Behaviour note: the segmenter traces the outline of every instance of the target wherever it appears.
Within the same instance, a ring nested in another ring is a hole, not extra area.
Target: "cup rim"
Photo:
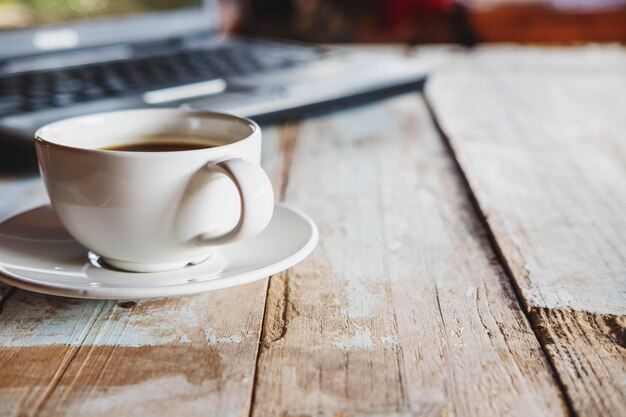
[[[127,157],[158,157],[159,155],[186,154],[198,152],[203,152],[226,149],[228,148],[250,140],[260,132],[260,127],[256,122],[249,118],[228,113],[197,109],[161,108],[137,108],[93,113],[61,119],[44,125],[40,127],[35,131],[34,136],[36,144],[49,146],[70,151],[115,155]],[[74,121],[78,121],[96,116],[109,116],[124,113],[158,113],[156,112],[171,113],[181,113],[187,115],[194,115],[224,118],[246,123],[251,129],[250,134],[235,141],[218,146],[196,149],[173,151],[147,152],[130,152],[106,149],[91,148],[74,146],[48,140],[44,138],[45,131],[57,125]]]

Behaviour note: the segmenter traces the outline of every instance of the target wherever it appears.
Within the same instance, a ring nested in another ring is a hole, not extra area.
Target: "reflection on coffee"
[[[177,139],[153,141],[138,141],[136,142],[101,148],[101,149],[106,150],[133,152],[163,152],[182,151],[202,149],[211,148],[217,146],[209,143],[203,143],[187,141],[181,138],[182,139]]]
[[[201,138],[181,136],[182,137],[174,136],[147,136],[145,137],[133,138],[126,143],[100,148],[106,151],[141,152],[166,152],[189,151],[196,149],[203,149],[212,148],[218,145],[212,141],[205,138]]]

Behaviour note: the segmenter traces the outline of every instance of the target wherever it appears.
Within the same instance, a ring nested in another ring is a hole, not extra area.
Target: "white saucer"
[[[184,295],[224,288],[251,282],[278,273],[302,261],[315,248],[318,238],[318,228],[307,215],[277,202],[272,220],[266,229],[258,237],[219,248],[206,262],[175,271],[152,273],[131,273],[111,269],[88,259],[87,250],[73,239],[65,230],[49,205],[21,213],[0,224],[0,280],[10,285],[32,291],[48,294],[71,297],[105,299],[136,299]]]

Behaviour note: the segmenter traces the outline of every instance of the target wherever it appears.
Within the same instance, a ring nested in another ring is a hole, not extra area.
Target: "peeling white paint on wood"
[[[519,288],[540,340],[554,365],[571,401],[575,413],[580,416],[626,415],[624,381],[626,358],[623,336],[626,325],[626,124],[626,48],[614,46],[594,47],[562,49],[521,48],[517,47],[479,48],[471,53],[449,53],[435,58],[441,71],[428,82],[427,96],[503,256]]]
[[[603,314],[626,314],[626,209],[626,143],[623,139],[626,128],[626,118],[617,109],[626,109],[626,95],[617,93],[626,90],[625,72],[609,65],[600,70],[598,66],[605,59],[621,62],[622,68],[626,59],[626,50],[608,47],[588,54],[590,61],[581,64],[574,73],[555,71],[540,62],[535,69],[531,64],[534,54],[546,55],[542,51],[517,49],[518,57],[515,52],[485,48],[477,55],[461,55],[428,84],[427,92],[443,128],[449,137],[459,160],[500,245],[519,276],[518,282],[530,304],[542,308],[563,308]],[[498,59],[524,61],[528,67],[524,72],[498,63]],[[468,99],[459,101],[459,93]],[[473,104],[467,109],[466,100]]]
[[[350,335],[339,335],[334,337],[332,343],[333,346],[340,349],[349,351],[354,350],[371,349],[374,345],[371,333],[369,329],[357,329],[354,334]]]
[[[85,343],[95,346],[113,346],[132,347],[165,345],[172,343],[193,343],[188,334],[192,329],[201,328],[208,344],[239,343],[244,339],[245,334],[236,334],[216,335],[215,331],[206,319],[198,316],[194,309],[198,308],[192,303],[180,303],[179,308],[165,311],[161,307],[141,309],[141,313],[135,313],[131,310],[119,306],[114,302],[71,300],[66,303],[55,298],[20,292],[5,306],[0,333],[0,346],[9,347],[63,344],[78,346]],[[201,294],[198,301],[209,303],[211,299],[210,294]],[[54,313],[60,302],[64,308],[48,319],[40,319]],[[90,336],[86,338],[85,330],[90,331]],[[99,314],[104,310],[111,310],[106,314]],[[138,302],[139,308],[144,303],[151,304],[147,302]]]
[[[285,199],[310,214],[320,226],[320,245],[307,260],[272,280],[269,289],[252,416],[259,417],[278,415],[336,415],[474,415],[565,416],[567,412],[544,355],[497,264],[491,263],[493,255],[471,211],[451,161],[432,124],[423,102],[417,95],[407,95],[349,111],[350,124],[374,126],[369,137],[359,128],[349,129],[340,113],[303,122],[299,127]],[[412,405],[424,403],[424,411]],[[386,126],[381,133],[376,126]]]
[[[345,287],[344,293],[346,301],[346,306],[342,309],[342,313],[349,319],[369,318],[374,317],[377,305],[385,301],[384,293],[379,292],[374,292],[361,282],[356,279],[348,281]]]
[[[381,343],[393,346],[397,346],[399,343],[398,337],[395,335],[391,335],[387,336],[380,336],[379,339],[381,342]]]

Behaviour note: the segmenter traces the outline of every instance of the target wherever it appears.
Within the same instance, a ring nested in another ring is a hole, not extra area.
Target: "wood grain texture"
[[[450,159],[434,129],[423,101],[414,94],[300,124],[286,190],[285,200],[306,211],[317,221],[321,233],[319,247],[305,262],[271,279],[269,288],[253,402],[252,416],[450,416],[509,415],[564,416],[567,412],[540,347],[473,214]]]
[[[454,48],[423,48],[417,54],[430,61],[434,75],[427,96],[449,141],[450,150],[434,128],[423,100],[413,94],[307,121],[264,130],[264,162],[279,197],[312,215],[321,227],[319,248],[302,264],[271,279],[236,288],[185,297],[144,301],[92,301],[48,297],[0,286],[0,416],[194,415],[311,417],[506,416],[626,415],[625,250],[626,119],[622,118],[626,102],[626,55],[621,47],[549,49],[502,47],[459,51]],[[48,201],[36,176],[0,177],[0,219]]]
[[[624,333],[626,308],[626,121],[624,114],[626,103],[626,49],[612,46],[549,50],[513,48],[482,48],[473,53],[448,54],[450,61],[435,54],[439,70],[427,87],[427,96],[501,253],[526,305],[538,336],[548,352],[577,414],[583,416],[626,416],[626,353]]]
[[[151,415],[190,416],[201,415],[238,416],[248,414],[267,283],[263,280],[244,286],[185,297],[140,301],[102,301],[69,299],[45,296],[18,290],[4,304],[0,317],[0,416],[68,416]],[[290,135],[290,126],[282,129],[265,129],[263,163],[276,189],[281,190],[287,162],[283,151]],[[6,195],[31,195],[26,190],[41,187],[38,178],[0,184],[0,193],[7,191]],[[34,193],[34,201],[42,197],[42,189]],[[19,210],[4,206],[5,213]],[[9,192],[1,187],[12,187]],[[16,200],[15,205],[26,202]]]
[[[555,366],[578,415],[585,416],[626,416],[625,382],[626,368],[626,316],[620,315],[590,313],[566,309],[531,308],[531,316],[538,331],[539,336]]]

